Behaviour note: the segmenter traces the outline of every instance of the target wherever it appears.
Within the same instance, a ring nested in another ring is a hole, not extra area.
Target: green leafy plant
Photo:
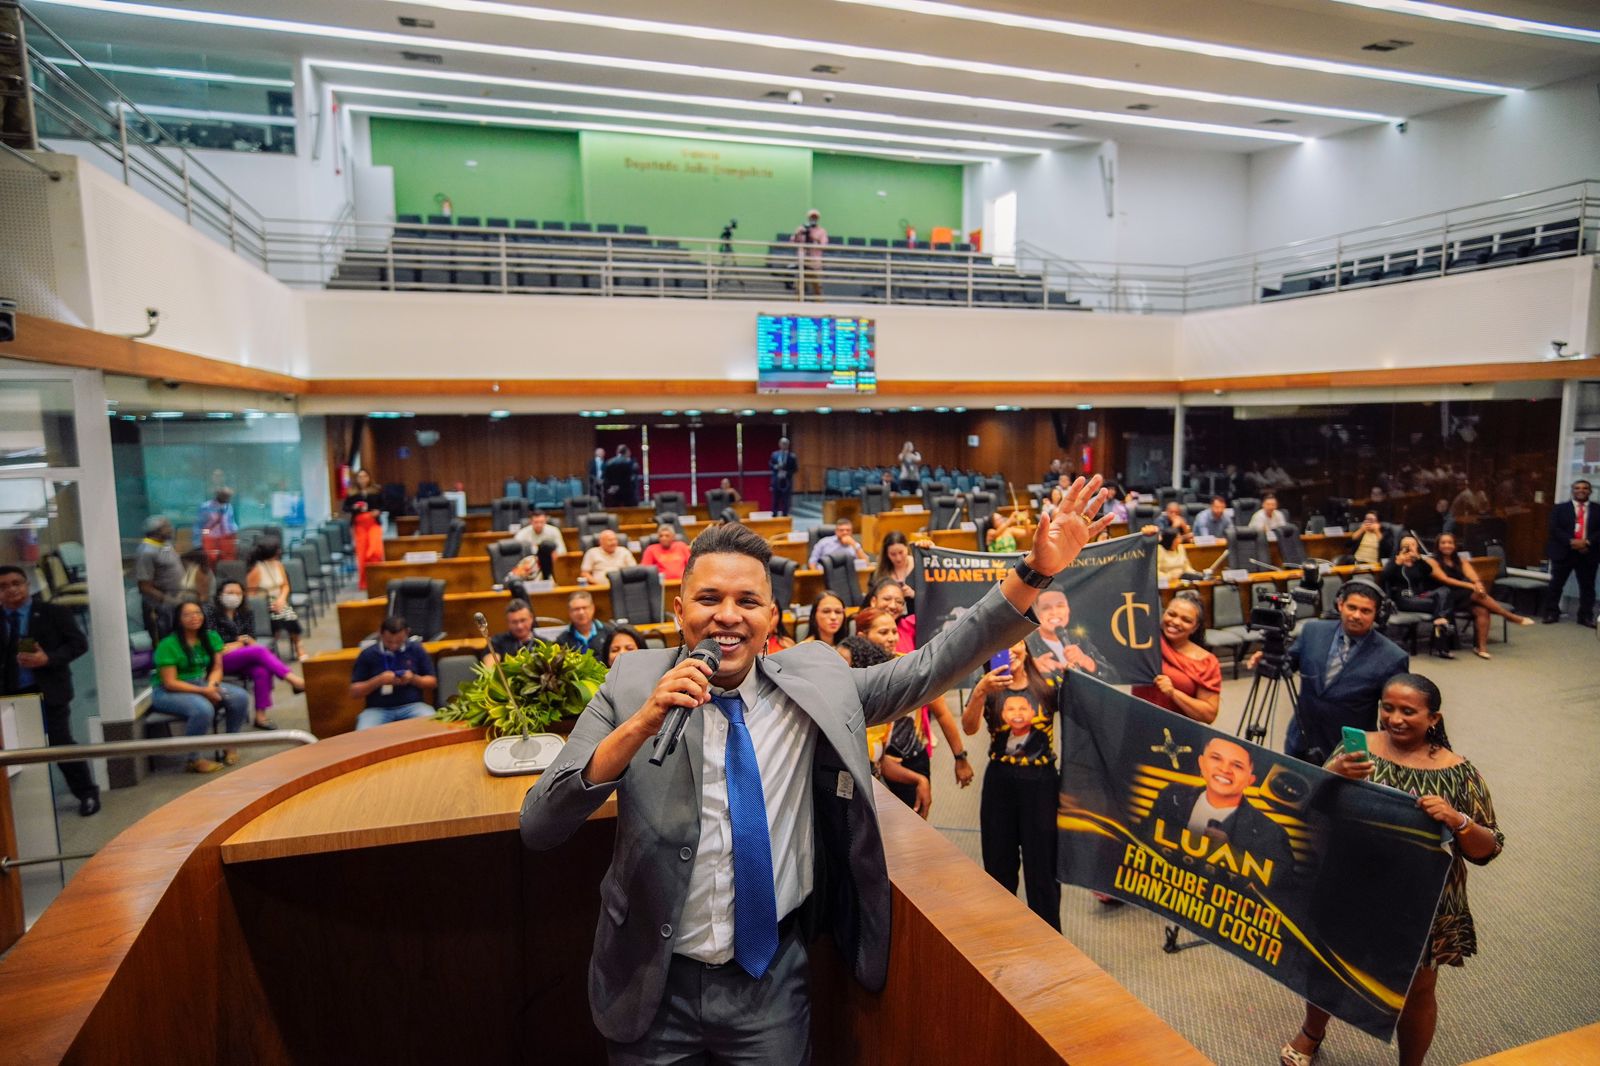
[[[472,679],[461,684],[457,693],[436,712],[436,719],[486,727],[490,737],[543,732],[562,718],[575,718],[583,711],[606,677],[608,669],[589,653],[580,653],[556,644],[540,643],[503,659],[498,670],[486,660],[477,664]]]

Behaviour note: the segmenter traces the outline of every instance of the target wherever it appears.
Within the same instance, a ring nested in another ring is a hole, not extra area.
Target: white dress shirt
[[[812,889],[814,868],[813,804],[810,777],[818,730],[813,719],[753,667],[737,690],[745,705],[745,718],[760,771],[772,852],[777,917],[781,920],[806,900]],[[687,894],[677,927],[676,953],[709,964],[728,963],[734,956],[734,882],[731,821],[726,772],[727,718],[715,704],[709,702],[695,713],[704,714],[704,735],[701,753],[701,807],[699,844],[693,862]]]

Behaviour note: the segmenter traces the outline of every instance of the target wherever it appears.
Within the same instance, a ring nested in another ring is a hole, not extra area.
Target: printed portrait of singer
[[[1169,785],[1161,792],[1144,824],[1148,837],[1160,847],[1182,846],[1183,834],[1188,833],[1191,848],[1196,848],[1202,836],[1213,842],[1206,851],[1226,842],[1236,852],[1247,852],[1261,865],[1272,861],[1272,886],[1277,886],[1290,879],[1294,871],[1294,854],[1286,831],[1247,801],[1244,793],[1258,780],[1251,753],[1246,746],[1217,736],[1208,742],[1198,759],[1203,786]]]
[[[1067,596],[1057,588],[1049,588],[1039,594],[1035,607],[1040,624],[1036,632],[1028,637],[1029,651],[1040,672],[1047,676],[1058,676],[1071,669],[1090,674],[1110,685],[1120,684],[1121,680],[1088,636],[1076,635],[1070,631],[1071,609]]]

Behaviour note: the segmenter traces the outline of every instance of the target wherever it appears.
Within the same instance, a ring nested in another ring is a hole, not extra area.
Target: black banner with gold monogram
[[[1056,576],[1050,587],[1040,592],[1034,608],[1041,627],[1027,639],[1038,668],[1050,675],[1070,671],[1088,673],[1112,684],[1148,684],[1160,670],[1159,623],[1161,607],[1156,577],[1156,539],[1132,535],[1085,546],[1073,564]],[[978,553],[941,548],[917,548],[916,644],[920,646],[976,602],[1009,570],[1019,555]]]
[[[1396,789],[1347,779],[1175,714],[1079,674],[1067,677],[1061,724],[1062,777],[1058,827],[1058,879],[1136,904],[1242,959],[1298,995],[1372,1035],[1386,1040],[1393,1032],[1413,974],[1422,958],[1451,862],[1439,825],[1419,809],[1416,798]]]

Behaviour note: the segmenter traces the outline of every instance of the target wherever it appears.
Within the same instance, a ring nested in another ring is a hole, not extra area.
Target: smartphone
[[[1009,648],[993,655],[989,661],[989,671],[1004,670],[1009,674],[1011,667],[1011,656]]]
[[[1346,753],[1353,755],[1357,753],[1370,758],[1367,741],[1366,731],[1345,725],[1342,729],[1342,740]]]
[[[38,645],[36,640],[31,637],[20,637],[17,644],[17,649],[19,653],[23,653],[32,654],[38,650]]]

